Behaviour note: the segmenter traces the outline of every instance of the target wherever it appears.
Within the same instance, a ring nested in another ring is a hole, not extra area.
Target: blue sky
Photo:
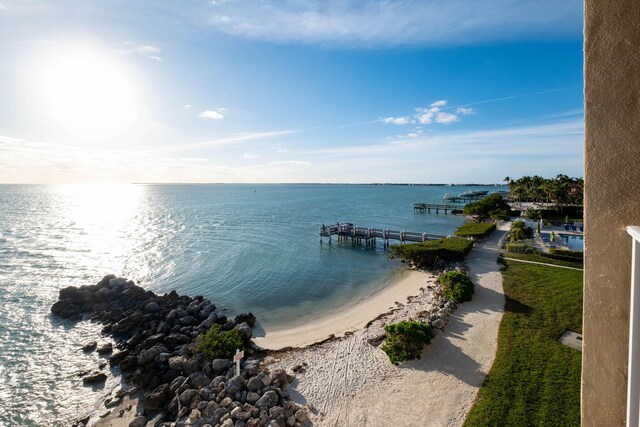
[[[500,182],[504,176],[583,174],[582,2],[493,0],[297,1],[80,1],[0,0],[0,152],[0,182],[60,183],[67,182]]]

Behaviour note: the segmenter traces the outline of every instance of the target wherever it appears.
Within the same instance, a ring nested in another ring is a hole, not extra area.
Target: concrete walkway
[[[355,394],[342,401],[343,413],[348,413],[348,417],[336,413],[328,414],[321,424],[329,426],[458,426],[462,425],[476,398],[479,389],[492,365],[496,354],[498,330],[504,310],[505,300],[502,285],[502,279],[497,262],[498,253],[496,249],[498,240],[508,229],[511,223],[505,223],[484,242],[472,250],[467,259],[472,279],[476,286],[473,300],[458,307],[443,333],[438,334],[426,351],[422,359],[401,364],[398,375],[364,387]]]

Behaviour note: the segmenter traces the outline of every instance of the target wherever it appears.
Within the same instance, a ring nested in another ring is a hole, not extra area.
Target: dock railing
[[[627,416],[627,427],[640,427],[640,287],[640,226],[629,226],[625,229],[632,238],[632,253],[630,311],[629,334],[628,375]]]

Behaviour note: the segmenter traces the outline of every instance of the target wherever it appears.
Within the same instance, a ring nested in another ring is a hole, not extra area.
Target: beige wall
[[[585,0],[585,262],[582,395],[582,422],[584,426],[600,426],[623,425],[625,421],[628,335],[631,239],[625,232],[626,225],[640,225],[640,0]]]

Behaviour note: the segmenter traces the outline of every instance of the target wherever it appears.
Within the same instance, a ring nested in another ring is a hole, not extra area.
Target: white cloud
[[[472,108],[460,107],[456,109],[456,113],[464,115],[468,115],[475,114],[475,110]]]
[[[448,100],[439,100],[432,103],[427,107],[419,107],[415,108],[415,112],[412,116],[390,117],[379,119],[384,123],[400,125],[415,124],[430,124],[434,123],[444,124],[448,124],[456,122],[460,120],[460,115],[467,115],[475,112],[472,108],[458,108],[455,113],[446,112],[441,110],[448,104]]]
[[[191,105],[190,104],[186,104],[182,107],[186,109],[192,108],[191,107]]]
[[[119,50],[119,53],[124,55],[135,54],[142,56],[146,58],[151,59],[158,61],[162,61],[162,59],[159,55],[161,52],[161,48],[156,46],[145,44],[139,44],[132,42],[128,41],[123,43],[124,47]]]
[[[224,118],[225,116],[226,109],[224,108],[218,108],[214,110],[206,110],[197,115],[199,116],[198,117],[216,120],[220,120]]]
[[[279,149],[278,148],[277,153],[286,153],[290,150],[286,149]]]
[[[388,118],[384,118],[381,120],[385,123],[389,123],[397,125],[405,125],[411,123],[411,120],[406,117],[396,117],[398,118],[390,117],[386,117]]]
[[[1,3],[0,4],[0,11],[2,11],[7,10],[6,6]]]
[[[246,153],[242,155],[242,158],[247,159],[255,159],[259,157],[259,156],[255,154]]]
[[[278,2],[228,1],[210,1],[208,24],[223,33],[284,43],[288,42],[312,44],[381,45],[429,45],[445,43],[465,44],[499,40],[528,40],[555,37],[578,39],[582,36],[582,0],[525,0],[521,1],[505,0],[400,0],[390,1],[366,0],[331,2],[324,0],[283,0]]]
[[[277,161],[271,162],[268,164],[273,165],[287,165],[298,166],[311,165],[311,162],[307,161],[293,160],[289,160],[287,161]]]
[[[444,112],[438,112],[436,116],[436,122],[443,124],[447,124],[459,121],[459,117],[455,114],[448,113]]]

